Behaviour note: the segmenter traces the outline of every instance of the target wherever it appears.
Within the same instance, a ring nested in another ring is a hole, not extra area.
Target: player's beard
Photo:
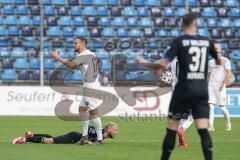
[[[111,133],[108,133],[108,137],[112,139],[114,138]]]

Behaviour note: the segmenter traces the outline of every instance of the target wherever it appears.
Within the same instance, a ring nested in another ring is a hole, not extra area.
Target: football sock
[[[228,109],[227,110],[226,106],[222,107],[220,107],[223,113],[225,118],[227,121],[227,123],[230,123],[230,115]]]
[[[202,149],[204,154],[205,160],[212,160],[212,141],[209,133],[207,129],[198,129],[198,132],[200,136]]]
[[[210,108],[210,114],[209,121],[209,125],[212,126],[214,125],[214,110],[215,106],[213,104],[209,104]]]
[[[176,137],[176,131],[174,130],[170,130],[172,129],[167,128],[167,132],[165,138],[163,142],[162,149],[162,153],[161,160],[168,160],[172,151],[174,148]]]
[[[83,133],[82,132],[82,136],[87,136],[88,134],[89,120],[84,120],[86,121],[81,121]]]
[[[95,129],[96,129],[97,136],[97,140],[103,140],[102,125],[102,123],[100,117],[97,117],[93,119]]]

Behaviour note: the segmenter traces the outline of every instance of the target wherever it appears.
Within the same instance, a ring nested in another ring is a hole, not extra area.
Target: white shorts
[[[97,98],[92,98],[94,97],[98,97],[100,94],[98,91],[94,92],[93,97],[84,96],[85,91],[86,92],[85,88],[83,94],[81,101],[80,102],[80,106],[83,107],[87,108],[89,110],[93,110],[99,107],[102,102],[102,100]]]
[[[222,91],[219,91],[219,89],[217,89],[209,87],[208,89],[209,95],[209,99],[208,103],[212,104],[221,105],[225,105],[226,107],[226,87],[224,87]]]

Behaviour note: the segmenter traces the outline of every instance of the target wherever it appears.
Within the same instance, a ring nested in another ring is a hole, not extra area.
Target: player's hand
[[[219,91],[222,91],[225,85],[226,84],[222,84],[219,89]]]
[[[56,52],[52,50],[49,52],[53,58],[56,58],[60,56],[56,53],[58,52]]]
[[[142,56],[138,55],[136,55],[135,58],[138,63],[145,63],[146,61]]]

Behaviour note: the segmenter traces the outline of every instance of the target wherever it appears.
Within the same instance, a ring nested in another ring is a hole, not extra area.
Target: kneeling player
[[[20,137],[16,138],[12,141],[12,144],[22,144],[28,142],[34,143],[51,144],[74,144],[78,142],[81,139],[82,135],[81,133],[73,131],[66,134],[55,137],[52,136],[48,134],[33,134],[32,132],[28,131],[25,135],[25,139],[24,137]],[[109,138],[113,139],[117,135],[118,131],[118,127],[116,123],[112,122],[109,122],[102,130],[103,139]],[[95,128],[93,126],[89,126],[88,131],[88,140],[89,138],[88,144],[91,144],[96,142],[97,140],[97,136]]]

